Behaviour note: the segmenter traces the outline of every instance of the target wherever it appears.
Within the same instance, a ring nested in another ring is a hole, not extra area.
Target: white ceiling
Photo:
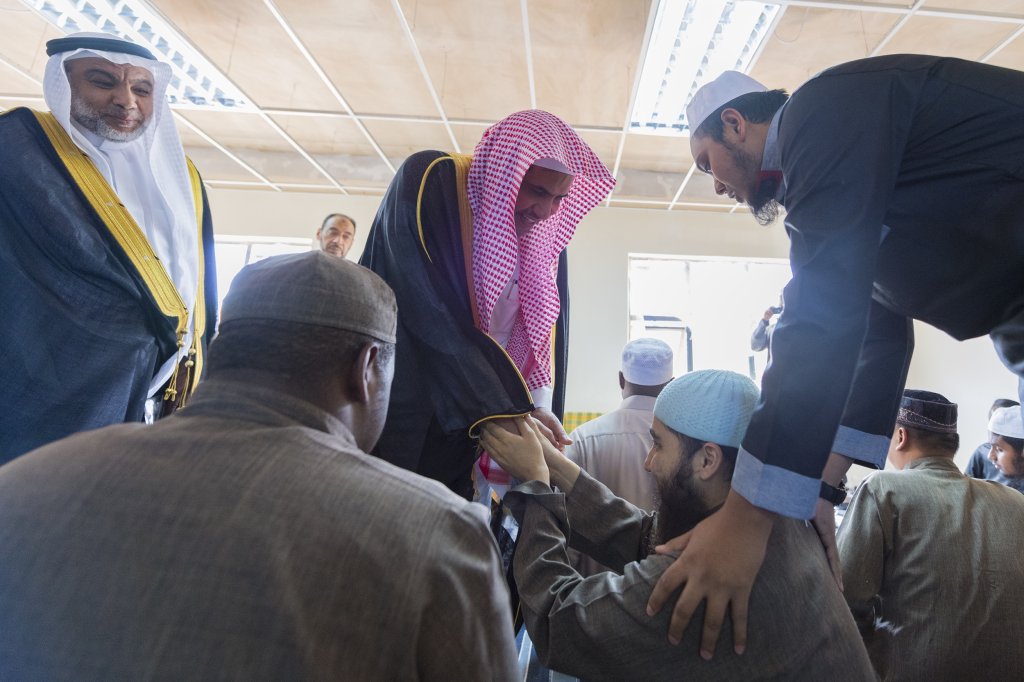
[[[709,178],[694,172],[687,138],[651,136],[624,132],[650,22],[650,0],[156,0],[150,3],[173,24],[259,107],[258,113],[176,110],[183,142],[210,186],[285,191],[315,191],[381,195],[401,160],[414,151],[429,148],[471,152],[484,127],[514,111],[537,106],[572,123],[619,179],[610,205],[671,209],[735,210],[735,204],[714,195]],[[910,52],[948,55],[1024,70],[1024,0],[919,0],[907,3],[807,0],[780,0],[783,10],[750,74],[767,85],[791,90],[825,67],[870,55]],[[63,35],[18,0],[0,0],[0,107],[44,106],[41,98],[46,40]]]

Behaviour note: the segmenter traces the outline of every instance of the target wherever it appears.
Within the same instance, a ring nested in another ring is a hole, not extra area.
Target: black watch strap
[[[837,487],[832,486],[822,480],[821,482],[819,497],[829,502],[834,506],[841,504],[845,501],[847,494],[847,490],[841,485]]]

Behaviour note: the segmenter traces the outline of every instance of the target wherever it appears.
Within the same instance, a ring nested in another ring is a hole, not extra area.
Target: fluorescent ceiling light
[[[726,70],[747,71],[780,10],[780,6],[747,0],[660,0],[630,121],[630,132],[669,135],[689,134],[688,123],[685,119],[685,108],[700,87]]]
[[[108,33],[146,47],[160,60],[172,66],[172,77],[167,92],[168,102],[179,108],[191,108],[253,111],[257,108],[243,96],[240,90],[149,4],[141,0],[21,0],[56,27],[66,32],[89,31]]]

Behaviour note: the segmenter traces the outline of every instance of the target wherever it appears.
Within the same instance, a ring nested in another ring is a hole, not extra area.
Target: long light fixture
[[[234,84],[199,52],[175,28],[144,0],[23,0],[21,1],[59,29],[66,32],[89,31],[108,33],[146,47],[160,60],[169,64],[172,69],[172,77],[167,92],[169,102],[179,108],[254,111],[254,107]]]
[[[700,87],[726,70],[746,72],[766,37],[780,9],[780,5],[748,0],[659,0],[659,6],[642,70],[640,82],[631,117],[630,132],[666,135],[685,135],[690,131],[685,117],[685,108]]]

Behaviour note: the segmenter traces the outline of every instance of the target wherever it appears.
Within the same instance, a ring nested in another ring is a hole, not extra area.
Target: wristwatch
[[[842,483],[837,487],[832,486],[822,480],[821,483],[819,497],[829,502],[834,506],[838,505],[844,502],[847,495],[847,491],[845,487]]]

